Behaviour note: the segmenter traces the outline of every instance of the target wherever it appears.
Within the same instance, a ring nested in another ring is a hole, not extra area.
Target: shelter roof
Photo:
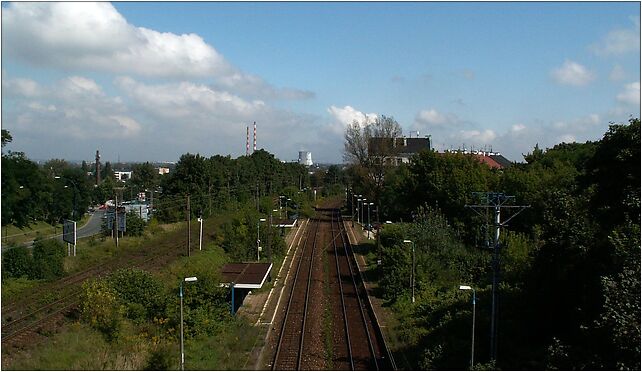
[[[223,285],[234,283],[234,288],[242,288],[257,289],[262,287],[268,276],[273,265],[272,263],[229,263],[224,265],[221,271]]]

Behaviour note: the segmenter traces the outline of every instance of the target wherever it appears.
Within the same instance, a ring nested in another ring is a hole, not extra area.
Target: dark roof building
[[[378,137],[370,138],[368,144],[368,154],[377,156],[378,155],[385,155],[387,164],[398,165],[401,163],[409,163],[411,156],[417,154],[422,150],[430,150],[430,139],[428,135],[424,138],[410,138],[406,137],[394,138],[386,138]]]

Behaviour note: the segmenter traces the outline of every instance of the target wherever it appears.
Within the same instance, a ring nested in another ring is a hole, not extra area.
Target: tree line
[[[351,191],[375,202],[381,220],[405,221],[382,228],[380,236],[380,250],[377,254],[382,263],[377,269],[381,294],[399,315],[401,338],[407,340],[399,354],[409,360],[409,367],[425,369],[466,369],[469,361],[470,339],[471,294],[458,289],[459,285],[470,285],[477,289],[477,368],[524,369],[640,369],[640,119],[632,119],[626,124],[612,124],[601,140],[582,143],[562,143],[544,151],[537,146],[518,163],[504,169],[491,169],[471,156],[426,150],[414,155],[409,164],[387,166],[380,160],[368,158],[367,150],[361,161],[353,153],[346,157],[355,160],[347,171]],[[501,232],[500,278],[498,314],[498,358],[489,360],[491,257],[489,235],[492,223],[465,206],[475,203],[474,192],[492,192],[515,196],[516,203],[530,206],[511,221]],[[346,131],[346,152],[352,151],[357,131],[362,139],[383,132],[377,127],[398,125],[393,119],[382,117],[364,129],[356,123]],[[416,304],[410,305],[411,247],[404,240],[413,240],[416,250]]]

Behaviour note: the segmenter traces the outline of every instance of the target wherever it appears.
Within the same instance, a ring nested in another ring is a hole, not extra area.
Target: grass
[[[37,221],[27,227],[19,228],[13,225],[7,225],[2,227],[2,244],[7,246],[20,244],[29,242],[39,237],[44,238],[50,237],[54,235],[62,233],[62,224],[51,225],[43,221]],[[89,215],[84,215],[80,220],[77,225],[79,227],[83,226],[89,219]]]
[[[137,326],[125,320],[121,331],[116,341],[108,342],[101,333],[82,323],[74,323],[67,326],[60,332],[53,335],[42,345],[21,350],[2,348],[2,368],[8,370],[142,370],[147,368],[176,370],[180,369],[180,349],[176,330],[167,333],[158,331],[155,324],[147,323]],[[250,355],[254,346],[263,342],[263,330],[239,318],[220,322],[218,334],[185,340],[186,368],[194,370],[238,370],[254,367],[250,362]],[[163,239],[181,239],[175,230],[181,230],[182,222],[171,225],[157,225],[150,228],[155,233],[139,238],[128,237],[121,240],[118,249],[111,238],[89,238],[79,242],[76,257],[67,257],[65,263],[67,272],[77,272],[128,251],[146,247],[152,252],[155,245]],[[177,287],[181,277],[201,274],[215,277],[220,267],[228,260],[226,254],[214,241],[204,243],[202,251],[192,250],[192,257],[182,257],[166,266],[162,271],[154,274],[169,288]],[[2,284],[3,302],[6,290],[10,297],[16,297],[32,288],[36,288],[41,283],[22,279],[12,279]],[[207,219],[203,230],[210,234],[222,223],[230,219],[229,215]]]
[[[240,320],[236,321],[225,323],[219,334],[200,338],[188,341],[185,346],[185,368],[191,370],[243,370],[247,368],[247,361],[257,339],[260,335],[260,328],[252,326]]]
[[[81,323],[74,323],[65,330],[52,336],[48,341],[37,348],[19,351],[12,355],[6,366],[6,357],[3,349],[3,369],[8,370],[124,370],[139,370],[144,369],[150,345],[148,342],[138,342],[134,345],[126,340],[115,345],[109,344],[100,333]]]

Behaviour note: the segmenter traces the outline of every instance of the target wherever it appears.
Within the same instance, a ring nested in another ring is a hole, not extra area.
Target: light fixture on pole
[[[372,206],[375,204],[372,202],[368,203],[367,202],[368,208],[368,217],[367,232],[367,236],[369,240],[370,238],[370,230],[372,229],[371,225],[370,212],[370,206]]]
[[[355,213],[354,200],[355,196],[357,198],[359,198],[363,196],[360,194],[353,194],[352,197],[352,204],[351,202],[352,210],[351,218],[352,222],[352,227],[354,227],[354,217]]]
[[[470,369],[473,370],[474,362],[474,348],[475,342],[474,344],[475,334],[475,315],[476,299],[476,295],[475,290],[471,286],[465,285],[460,285],[458,290],[472,290],[473,294],[472,299],[473,310],[472,317],[472,331],[471,350],[470,365]]]
[[[180,326],[181,360],[181,370],[184,370],[184,344],[183,321],[183,282],[196,282],[198,277],[186,277],[181,281],[180,286],[180,290],[179,294],[180,298],[180,308],[181,312],[180,314],[181,322]]]
[[[264,222],[267,220],[264,218],[260,218],[258,222],[257,223],[257,261],[260,261],[260,253],[261,249],[260,244],[260,222]]]
[[[362,228],[365,221],[365,207],[367,199],[365,198],[363,198],[361,204],[361,210],[360,208],[361,216],[361,220]]]
[[[411,278],[410,283],[411,281],[412,298],[411,296],[412,303],[415,303],[415,244],[413,241],[405,239],[403,242],[406,243],[410,243],[412,246],[412,265]]]
[[[76,192],[79,192],[76,183],[72,180],[66,177],[56,176],[53,177],[56,179],[64,179],[72,183],[73,187],[74,187],[73,202],[74,204],[72,212],[72,220],[76,221],[76,211],[77,207],[76,198]],[[65,188],[67,187],[66,185]]]
[[[202,250],[202,244],[203,226],[203,219],[204,218],[200,217],[196,220],[199,222],[200,226],[199,243],[199,251]]]

